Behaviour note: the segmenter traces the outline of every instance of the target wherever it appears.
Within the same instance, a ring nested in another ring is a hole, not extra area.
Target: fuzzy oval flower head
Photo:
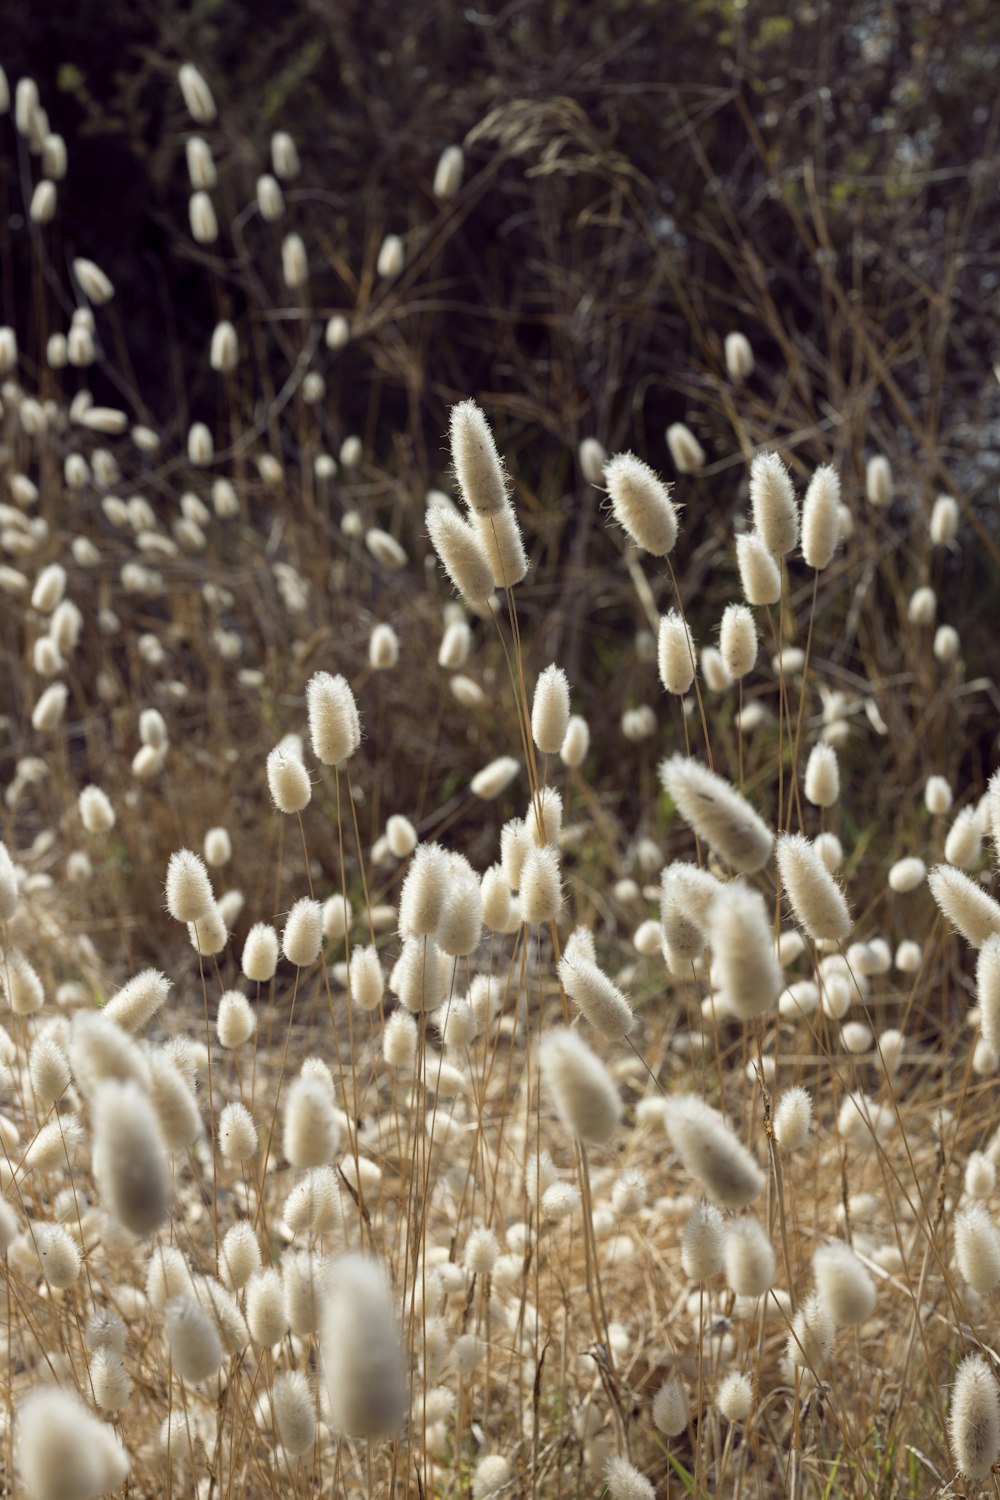
[[[625,1035],[631,1030],[634,1020],[632,1008],[624,994],[597,965],[581,955],[572,957],[564,956],[559,962],[558,973],[566,993],[576,1004],[594,1027],[609,1039]]]
[[[507,476],[491,430],[484,414],[473,399],[469,399],[452,406],[449,421],[449,433],[452,457],[459,491],[470,512],[485,516],[497,515],[507,507],[509,497]]]
[[[799,521],[792,481],[784,464],[776,452],[757,453],[752,462],[750,478],[750,499],[755,528],[771,556],[783,556],[792,551],[798,540]]]
[[[357,1253],[341,1255],[329,1263],[321,1333],[321,1363],[329,1401],[329,1425],[336,1434],[359,1440],[373,1440],[394,1435],[408,1409],[402,1349],[397,1322],[381,1268],[375,1260]]]
[[[555,664],[551,664],[542,671],[537,680],[532,704],[531,727],[535,746],[544,753],[555,754],[560,751],[568,726],[570,714],[570,690],[566,673]]]
[[[774,1007],[784,986],[782,971],[775,956],[772,930],[763,896],[756,890],[737,880],[723,886],[709,908],[706,929],[714,957],[713,974],[716,978],[722,1006],[726,1012],[745,1020],[758,1016]]]
[[[609,1140],[622,1116],[623,1108],[618,1092],[603,1064],[574,1031],[558,1027],[545,1032],[540,1047],[540,1065],[543,1080],[551,1096],[559,1117],[568,1130],[586,1143],[603,1145]]]
[[[129,1472],[129,1458],[110,1426],[89,1410],[76,1395],[53,1385],[33,1391],[16,1409],[15,1465],[24,1493],[34,1500],[93,1500],[118,1489]]]
[[[699,837],[704,839],[721,859],[740,873],[749,874],[761,869],[771,855],[773,835],[761,818],[731,784],[693,758],[677,754],[664,761],[659,768],[661,782],[674,801],[682,817]]]
[[[664,1121],[672,1144],[686,1170],[696,1179],[707,1197],[718,1206],[735,1210],[744,1208],[760,1194],[765,1184],[764,1175],[749,1151],[738,1139],[719,1112],[695,1095],[678,1095],[667,1100],[664,1106]]]
[[[802,552],[806,563],[817,570],[824,570],[832,560],[840,535],[840,513],[841,493],[839,476],[833,466],[823,465],[816,470],[809,484],[803,505],[802,522]]]
[[[361,725],[353,692],[343,675],[333,676],[326,672],[317,672],[308,682],[306,692],[309,733],[314,755],[325,764],[339,766],[358,750],[361,738]]]
[[[970,1354],[963,1359],[956,1372],[948,1421],[950,1443],[956,1467],[972,1481],[987,1481],[994,1464],[1000,1459],[1000,1403],[996,1376],[982,1355]]]
[[[945,918],[975,948],[980,948],[992,935],[1000,933],[1000,906],[981,886],[959,870],[948,865],[938,865],[929,873],[928,882],[934,899]]]
[[[165,892],[167,909],[172,917],[181,922],[198,922],[211,915],[215,906],[214,896],[207,870],[201,857],[189,849],[182,849],[171,854],[168,864]]]
[[[426,514],[427,531],[435,551],[457,592],[473,603],[481,603],[490,597],[494,588],[493,573],[489,556],[475,529],[453,510],[442,506],[429,508]]]
[[[608,1493],[612,1500],[654,1500],[655,1492],[653,1484],[633,1465],[621,1456],[613,1456],[607,1460],[605,1471]]]
[[[875,1287],[867,1270],[853,1250],[846,1244],[837,1242],[820,1247],[813,1254],[813,1265],[817,1290],[837,1327],[856,1326],[870,1317],[875,1307],[876,1297]]]
[[[139,1085],[108,1080],[98,1085],[93,1102],[93,1173],[106,1208],[131,1233],[141,1237],[155,1232],[168,1218],[170,1196],[167,1157],[159,1124],[153,1106]]]
[[[849,907],[843,893],[809,841],[799,834],[782,834],[778,839],[776,856],[782,885],[791,904],[797,924],[814,940],[843,941],[849,934],[852,926]]]
[[[604,478],[615,519],[635,544],[655,556],[666,556],[671,552],[676,542],[678,531],[677,511],[670,497],[670,487],[662,482],[651,468],[631,452],[614,456],[605,466]]]

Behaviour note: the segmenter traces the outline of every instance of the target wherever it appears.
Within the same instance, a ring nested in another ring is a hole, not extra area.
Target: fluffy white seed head
[[[104,1015],[128,1032],[134,1033],[142,1029],[162,1007],[173,984],[162,972],[152,968],[148,968],[135,975],[109,1000],[104,1008]]]
[[[90,784],[81,791],[78,802],[81,819],[84,827],[88,832],[98,835],[109,832],[116,822],[114,809],[106,793],[99,787]]]
[[[954,1229],[956,1258],[961,1275],[973,1289],[983,1295],[991,1294],[1000,1283],[1000,1235],[985,1208],[980,1203],[973,1203],[956,1213]]]
[[[118,1489],[129,1474],[129,1458],[110,1426],[89,1411],[74,1393],[53,1385],[34,1390],[17,1406],[15,1464],[23,1493],[35,1500],[93,1500]]]
[[[993,1467],[1000,1458],[1000,1401],[995,1373],[982,1355],[969,1353],[960,1363],[956,1372],[948,1419],[949,1437],[956,1468],[973,1481],[987,1481]]]
[[[390,986],[408,1011],[417,1014],[436,1009],[444,998],[445,980],[441,952],[433,938],[414,935],[406,938],[400,955],[390,977]]]
[[[513,507],[508,503],[503,510],[491,514],[473,513],[472,522],[476,536],[488,559],[494,584],[497,588],[508,589],[520,582],[527,573],[528,563],[520,530]]]
[[[306,692],[309,733],[313,752],[323,764],[339,766],[353,755],[359,747],[361,739],[361,725],[354,696],[347,681],[341,675],[333,676],[326,672],[319,672],[309,679]]]
[[[323,935],[323,911],[319,901],[309,897],[302,897],[294,903],[288,914],[282,936],[282,950],[287,960],[298,967],[307,967],[316,961],[320,951]]]
[[[977,807],[964,807],[956,815],[945,841],[945,858],[962,870],[972,870],[973,865],[979,864],[979,858],[982,854],[982,818]]]
[[[266,772],[270,794],[276,810],[286,814],[297,813],[307,806],[311,797],[311,783],[308,771],[301,757],[291,752],[288,746],[283,743],[271,750],[267,757]]]
[[[805,773],[804,788],[806,798],[812,805],[825,808],[835,805],[840,795],[840,783],[839,764],[836,751],[830,744],[818,743],[811,750]]]
[[[169,1212],[169,1188],[168,1163],[161,1132],[154,1108],[137,1083],[110,1080],[99,1084],[92,1102],[93,1171],[103,1201],[109,1213],[133,1234],[142,1237],[155,1232],[167,1219]]]
[[[351,1000],[360,1010],[370,1012],[377,1010],[382,1001],[384,990],[384,975],[376,948],[372,945],[357,945],[352,949],[349,970]]]
[[[832,559],[840,537],[840,515],[841,493],[839,475],[830,465],[824,465],[816,470],[809,484],[803,504],[802,521],[802,551],[806,564],[818,570],[826,569]]]
[[[372,1440],[393,1435],[402,1420],[408,1405],[399,1332],[381,1269],[374,1260],[356,1254],[340,1256],[331,1262],[321,1338],[322,1369],[329,1402],[329,1425],[336,1434],[359,1440]]]
[[[186,923],[197,922],[210,916],[215,905],[214,895],[207,870],[201,857],[189,849],[183,849],[172,854],[168,862],[165,890],[166,905],[170,914],[175,920]]]
[[[485,1500],[509,1484],[512,1474],[511,1463],[503,1454],[492,1453],[484,1455],[478,1462],[472,1478],[472,1493],[475,1500]]]
[[[811,1130],[813,1109],[811,1096],[806,1089],[800,1086],[792,1086],[783,1093],[776,1107],[773,1118],[774,1133],[780,1147],[788,1151],[800,1150],[807,1144]]]
[[[308,257],[304,241],[299,234],[293,232],[284,237],[281,249],[282,274],[286,287],[293,291],[303,288],[309,279]]]
[[[547,845],[543,847],[532,846],[527,849],[520,874],[520,897],[522,922],[533,925],[556,921],[562,909],[562,887],[558,853],[553,847]]]
[[[945,664],[950,664],[957,659],[961,646],[960,636],[955,628],[949,625],[942,625],[936,630],[933,645],[933,652],[936,659]]]
[[[821,1373],[827,1364],[833,1349],[835,1330],[833,1318],[825,1301],[817,1292],[811,1292],[804,1298],[792,1321],[786,1349],[787,1357],[792,1364],[808,1368],[815,1374]]]
[[[693,639],[689,628],[683,618],[674,610],[660,618],[658,631],[657,648],[658,669],[662,686],[669,693],[681,696],[688,692],[694,679],[696,662]]]
[[[558,965],[559,976],[566,993],[578,1006],[592,1026],[608,1039],[627,1035],[634,1023],[634,1017],[630,1003],[622,992],[596,964],[582,956],[564,957]]]
[[[34,966],[20,953],[8,951],[0,964],[0,988],[14,1016],[34,1016],[35,1011],[40,1011],[45,1003],[45,990]]]
[[[472,603],[481,603],[490,597],[494,588],[494,579],[489,552],[474,527],[454,510],[437,505],[426,512],[426,527],[434,549],[456,591]]]
[[[702,446],[686,424],[678,422],[670,425],[666,431],[666,438],[672,461],[680,474],[696,474],[704,467],[706,455]]]
[[[746,1021],[762,1014],[776,1005],[784,983],[781,969],[775,957],[771,924],[762,894],[737,880],[722,887],[707,913],[706,932],[713,954],[713,973],[724,1011]]]
[[[609,1140],[621,1118],[623,1107],[617,1091],[603,1064],[576,1033],[557,1026],[545,1032],[540,1047],[540,1064],[542,1077],[561,1121],[570,1132],[586,1143],[602,1145]]]
[[[606,1459],[603,1475],[611,1500],[654,1500],[655,1492],[653,1484],[632,1464],[624,1457],[614,1455]]]
[[[508,506],[508,479],[491,430],[483,411],[470,399],[452,406],[449,419],[449,437],[457,485],[465,504],[470,512],[485,516],[500,515]]]
[[[234,1101],[224,1106],[218,1117],[217,1130],[219,1149],[223,1157],[230,1161],[246,1162],[256,1154],[258,1142],[257,1128],[249,1111],[242,1103]]]
[[[796,922],[814,940],[842,941],[850,934],[851,918],[846,898],[808,840],[798,834],[784,834],[779,837],[776,856],[782,885],[792,907]]]
[[[759,1221],[749,1215],[730,1221],[724,1236],[723,1257],[727,1283],[732,1291],[738,1295],[759,1298],[769,1290],[773,1282],[775,1270],[774,1250],[766,1233]]]
[[[741,382],[749,378],[754,368],[754,357],[752,348],[747,336],[737,330],[725,335],[724,350],[727,373],[734,382]]]
[[[542,671],[536,683],[532,706],[532,734],[536,747],[544,753],[557,754],[561,749],[569,722],[570,702],[569,684],[565,672],[555,664],[551,664]]]
[[[799,520],[792,481],[784,464],[775,452],[761,452],[752,460],[750,478],[750,499],[755,529],[767,551],[773,556],[780,557],[792,551],[797,544]]]
[[[179,70],[178,79],[185,106],[197,124],[210,124],[216,119],[216,105],[209,86],[200,71],[191,63],[184,63]]]
[[[54,1291],[66,1290],[75,1283],[80,1273],[82,1263],[80,1253],[74,1240],[62,1224],[45,1224],[34,1227],[34,1237],[43,1278]]]
[[[218,1254],[218,1269],[221,1280],[230,1291],[240,1290],[261,1270],[262,1262],[261,1250],[252,1225],[248,1220],[241,1220],[231,1226],[223,1237]]]
[[[579,768],[583,763],[590,748],[590,732],[588,723],[581,715],[571,715],[560,751],[560,756],[564,764],[570,768]]]
[[[891,889],[898,893],[907,893],[917,889],[925,881],[927,872],[925,864],[919,857],[911,856],[897,861],[889,870],[888,883]]]
[[[1000,906],[980,885],[958,870],[946,865],[937,865],[929,874],[928,883],[936,903],[948,922],[975,948],[981,948],[989,937],[1000,932]]]
[[[739,680],[751,671],[756,661],[758,649],[757,631],[753,615],[746,605],[732,603],[727,606],[721,619],[719,647],[725,669],[731,678]]]
[[[929,530],[932,542],[936,546],[951,546],[954,542],[957,534],[959,522],[959,509],[954,497],[940,494],[935,501],[932,511]]]
[[[480,878],[466,861],[455,855],[450,870],[441,914],[436,931],[436,940],[442,951],[452,957],[464,957],[472,953],[479,944],[482,930],[482,892]]]
[[[62,1047],[50,1035],[38,1035],[32,1043],[29,1054],[29,1072],[32,1090],[40,1105],[47,1110],[59,1099],[70,1085],[72,1075],[68,1058]]]
[[[438,160],[433,181],[433,191],[435,198],[443,202],[453,200],[460,190],[464,166],[464,154],[461,146],[452,145],[445,148]]]
[[[513,757],[503,756],[490,762],[475,775],[470,783],[470,789],[474,795],[486,800],[491,800],[500,795],[519,773],[521,768],[520,762]]]
[[[869,459],[866,468],[866,496],[869,502],[876,507],[883,508],[891,504],[894,494],[894,482],[889,460],[883,455],[876,455]]]
[[[736,541],[738,566],[744,598],[749,605],[758,606],[776,604],[781,596],[781,574],[777,564],[761,537],[755,531],[739,534]]]
[[[288,181],[298,176],[300,169],[300,161],[295,141],[289,133],[282,131],[273,133],[271,140],[271,156],[273,171],[278,178]]]
[[[405,247],[402,238],[394,233],[385,236],[380,247],[376,265],[378,275],[385,279],[394,279],[402,272],[405,262]]]
[[[652,1417],[654,1426],[668,1437],[676,1437],[686,1430],[688,1415],[686,1394],[680,1380],[675,1376],[663,1383],[656,1392],[652,1405]]]
[[[615,520],[637,546],[655,556],[667,556],[676,544],[678,528],[677,512],[670,497],[670,487],[662,482],[650,467],[632,453],[615,455],[605,466],[604,477]]]
[[[707,941],[707,927],[710,910],[722,888],[721,883],[707,871],[694,864],[676,862],[664,868],[661,878],[660,916],[665,945],[674,960],[691,961],[700,957]]]
[[[720,1210],[710,1203],[700,1203],[692,1210],[685,1224],[681,1241],[681,1262],[685,1273],[691,1280],[699,1282],[709,1279],[723,1269],[725,1224]]]
[[[63,720],[68,700],[68,690],[65,684],[58,682],[50,684],[40,695],[33,709],[31,717],[32,727],[39,733],[51,733],[60,726]]]
[[[749,1415],[752,1404],[752,1381],[749,1375],[739,1371],[731,1370],[725,1374],[720,1382],[716,1397],[716,1404],[721,1415],[728,1421],[732,1423],[745,1421]]]
[[[766,1180],[755,1160],[726,1123],[721,1114],[695,1095],[675,1095],[664,1103],[664,1122],[673,1147],[685,1168],[697,1181],[708,1198],[721,1207],[737,1210],[745,1207],[759,1195]]]
[[[596,438],[588,437],[580,441],[578,456],[581,471],[585,480],[592,485],[598,486],[602,484],[607,457],[606,449]]]
[[[399,904],[399,930],[404,937],[434,935],[441,918],[448,889],[450,870],[447,852],[438,843],[420,844],[415,851],[402,886]]]
[[[251,1337],[257,1346],[270,1347],[283,1338],[288,1326],[285,1308],[284,1292],[280,1275],[273,1267],[268,1267],[252,1276],[247,1284],[245,1301],[247,1322]]]
[[[223,1348],[215,1320],[193,1294],[187,1294],[173,1298],[167,1305],[165,1315],[165,1328],[175,1374],[183,1380],[193,1383],[202,1383],[217,1374],[223,1360]]]
[[[302,1371],[285,1371],[274,1378],[271,1399],[276,1427],[283,1449],[292,1457],[301,1456],[313,1448],[316,1434],[315,1402],[308,1378]]]
[[[270,174],[264,174],[257,179],[256,194],[258,210],[262,218],[267,222],[275,222],[281,218],[284,212],[284,200],[280,185],[275,177]]]
[[[119,1411],[128,1404],[132,1388],[132,1383],[120,1353],[112,1348],[102,1347],[95,1351],[89,1362],[89,1376],[95,1402],[100,1410],[111,1412]]]
[[[813,1268],[817,1292],[825,1304],[836,1327],[854,1326],[863,1322],[872,1315],[876,1300],[875,1286],[869,1273],[853,1250],[844,1243],[833,1243],[816,1249],[813,1256]]]
[[[279,950],[278,936],[274,928],[268,924],[258,922],[250,928],[245,942],[241,961],[243,973],[248,979],[264,984],[273,978],[277,965]]]
[[[774,839],[766,825],[745,799],[725,780],[694,759],[676,754],[662,763],[659,769],[661,781],[677,806],[679,813],[692,829],[707,842],[720,859],[741,873],[753,873],[769,861]]]
[[[328,1087],[320,1079],[306,1075],[301,1075],[290,1084],[286,1097],[283,1138],[283,1150],[286,1160],[299,1169],[317,1167],[330,1163],[341,1149],[342,1135],[340,1119]]]

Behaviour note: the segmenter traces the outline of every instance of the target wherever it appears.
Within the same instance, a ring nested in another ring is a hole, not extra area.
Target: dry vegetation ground
[[[962,1433],[947,1435],[956,1365],[973,1352],[992,1369],[1000,1238],[968,1213],[996,1209],[998,1051],[988,933],[1000,930],[987,784],[997,762],[995,471],[974,430],[997,420],[988,326],[966,321],[995,252],[982,237],[988,176],[971,166],[937,239],[933,144],[898,209],[916,249],[885,239],[861,171],[854,219],[820,154],[789,182],[769,150],[767,90],[662,91],[686,219],[676,222],[631,135],[629,78],[587,109],[568,91],[490,89],[481,59],[448,114],[465,154],[460,181],[434,180],[442,138],[401,146],[406,194],[324,179],[306,142],[275,145],[160,54],[142,53],[134,97],[159,86],[159,113],[142,117],[167,277],[158,345],[140,302],[158,275],[81,217],[42,107],[16,76],[0,127],[7,214],[0,363],[0,582],[3,949],[1,1373],[7,1408],[0,1458],[9,1493],[179,1495],[612,1495],[906,1496],[993,1492],[993,1478],[961,1479]],[[440,1002],[423,1010],[395,965],[411,838],[464,855],[479,875],[501,860],[501,830],[539,805],[543,787],[561,794],[561,909],[552,922],[494,921],[443,976]],[[456,491],[445,434],[450,406],[473,395],[510,466],[528,576],[479,608],[456,602],[426,537],[428,491]],[[773,449],[788,466],[800,500],[820,464],[839,472],[844,505],[834,559],[817,571],[794,549],[780,564],[780,598],[754,610],[760,647],[752,670],[733,682],[715,654],[723,608],[743,599],[735,539],[750,530],[747,483],[754,455]],[[774,830],[805,833],[843,884],[853,915],[849,939],[804,942],[772,858],[741,876],[663,790],[659,763],[678,752],[714,764]],[[762,892],[784,970],[751,1018],[726,1014],[725,941],[693,963],[663,954],[662,872],[681,860]],[[761,1191],[725,1207],[729,1266],[693,1281],[680,1240],[704,1196],[728,1202],[672,1124],[670,1101],[692,1093],[720,1111],[763,1171]],[[584,1146],[539,1075],[540,1042],[568,1017],[613,1079],[624,1113],[607,1138]],[[681,533],[668,558],[636,549],[609,510],[597,451],[635,450],[673,483]],[[368,1381],[392,1395],[392,1332],[343,1294],[345,1250],[375,1256],[400,1326],[407,1413],[366,1442]],[[632,1031],[609,1040],[579,1014],[556,965],[581,926],[636,1013]],[[169,858],[182,848],[205,852],[224,933],[201,958],[163,903]],[[316,758],[307,726],[306,685],[326,671],[349,682],[364,734],[342,766]],[[530,735],[537,677],[550,662],[565,668],[587,753],[542,754]],[[265,922],[294,949],[286,918],[302,900],[322,902],[323,950],[252,980],[246,936]],[[848,1243],[864,1317],[832,1334],[811,1302],[817,1249]],[[153,968],[172,985],[129,1042],[90,1019],[134,976]],[[972,948],[940,914],[923,873],[960,867],[988,898]],[[682,611],[701,655],[696,690],[671,697],[658,677],[657,634],[670,610]],[[153,1185],[167,1138],[170,1210],[147,1231],[108,1159],[112,1136]],[[723,116],[767,214],[760,244],[705,146]],[[764,1226],[775,1257],[772,1291],[744,1296],[731,1224],[744,1208]],[[128,1479],[78,1411],[41,1408],[50,1473],[24,1401],[53,1384],[74,1392],[128,1453]],[[281,741],[311,792],[301,812],[276,811],[266,761]],[[814,1122],[794,1151],[773,1124],[791,1089],[809,1090]],[[835,749],[840,792],[815,806],[804,773],[815,746]],[[369,1009],[350,958],[371,945],[388,982]],[[490,797],[470,790],[477,772],[508,755],[516,773]],[[662,437],[666,420],[687,422],[704,450],[693,463]],[[89,785],[110,798],[114,826],[79,801]],[[368,88],[364,48],[345,68],[345,89]],[[202,1329],[202,1362],[176,1327],[182,1312]],[[750,338],[752,371],[723,342],[733,330]],[[294,79],[281,84],[281,117],[295,132]],[[300,1130],[291,1102],[303,1074],[311,1112]],[[993,117],[983,121],[980,165],[994,160]],[[108,1079],[135,1081],[139,1097],[108,1095]],[[345,1382],[365,1410],[345,1417]]]

